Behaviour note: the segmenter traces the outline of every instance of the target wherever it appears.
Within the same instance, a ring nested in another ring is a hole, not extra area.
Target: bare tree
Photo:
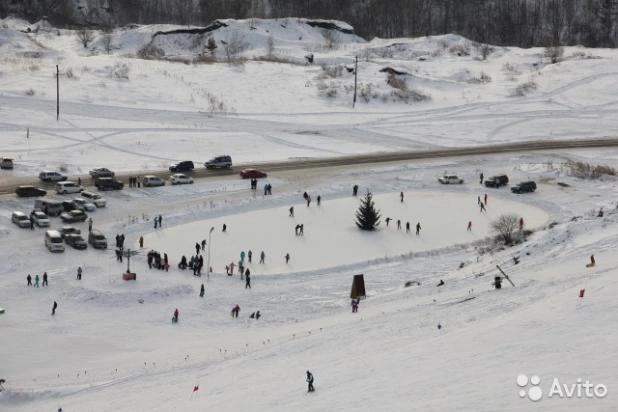
[[[337,48],[338,44],[338,39],[337,34],[335,31],[328,29],[323,29],[322,28],[321,33],[325,41],[325,45],[327,49],[332,50]]]
[[[234,57],[246,49],[247,45],[240,37],[238,33],[234,31],[224,44],[224,52],[227,60],[232,61]]]
[[[552,64],[553,64],[557,63],[561,61],[564,54],[564,47],[560,46],[549,46],[545,48],[544,55],[549,58]]]
[[[487,44],[477,43],[475,43],[474,46],[478,54],[482,59],[482,60],[486,60],[489,55],[494,51],[494,48]]]
[[[518,227],[520,217],[514,214],[508,214],[506,215],[500,215],[496,220],[492,221],[490,225],[491,229],[495,232],[501,237],[505,244],[511,244],[513,240],[513,237]]]
[[[93,32],[89,30],[81,29],[76,32],[76,35],[80,42],[82,43],[84,47],[88,47],[89,43],[94,40],[94,32]]]
[[[110,53],[112,49],[112,44],[113,38],[111,34],[107,33],[103,35],[102,40],[103,45],[104,49],[107,54],[111,54]]]
[[[272,58],[274,53],[275,48],[274,47],[274,39],[272,35],[271,34],[268,38],[267,43],[267,56],[268,58]]]

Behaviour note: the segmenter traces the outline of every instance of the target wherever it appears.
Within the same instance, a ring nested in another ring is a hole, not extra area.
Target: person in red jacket
[[[470,231],[471,231],[472,227],[472,223],[470,220],[468,223],[467,230]]]
[[[175,309],[174,314],[172,321],[172,323],[178,323],[179,312],[178,309]]]

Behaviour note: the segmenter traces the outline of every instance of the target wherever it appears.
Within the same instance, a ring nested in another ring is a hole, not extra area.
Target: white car
[[[44,172],[40,172],[39,177],[42,181],[63,181],[67,180],[67,176],[57,172],[53,172],[45,171]]]
[[[80,194],[81,198],[85,199],[89,202],[94,204],[96,207],[100,208],[102,207],[106,207],[106,200],[99,195],[99,194],[92,192],[84,191]]]
[[[464,180],[459,178],[455,175],[445,175],[439,178],[438,177],[439,182],[443,184],[463,184]]]
[[[32,216],[35,224],[39,227],[49,227],[50,225],[50,221],[48,216],[44,213],[39,211],[35,211]]]
[[[193,179],[183,174],[175,174],[170,177],[170,180],[172,185],[183,184],[193,184]]]
[[[83,191],[84,187],[74,182],[66,181],[68,182],[60,182],[56,184],[55,189],[58,194],[79,193]]]
[[[114,177],[116,173],[106,168],[95,168],[91,170],[90,169],[89,173],[93,178],[102,177]]]
[[[142,180],[142,184],[144,187],[161,186],[165,186],[165,181],[162,179],[158,177],[151,175],[146,175]]]
[[[92,203],[89,202],[85,199],[80,197],[73,200],[74,205],[77,210],[88,211],[92,211],[96,209],[96,206]]]

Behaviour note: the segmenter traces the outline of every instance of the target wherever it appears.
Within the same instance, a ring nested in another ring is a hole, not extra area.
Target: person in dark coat
[[[204,250],[205,250],[206,242],[206,240],[204,239],[201,244],[201,249]]]
[[[294,206],[290,207],[289,212],[289,217],[294,217],[294,207],[292,207]]]
[[[255,317],[256,319],[256,320],[260,318],[261,316],[260,311],[258,310]]]
[[[82,278],[82,268],[80,267],[78,267],[77,272],[77,280],[81,280]]]
[[[159,215],[159,227],[162,227],[162,215]]]
[[[196,252],[196,254],[199,254],[201,248],[199,243],[196,242],[195,246]]]
[[[120,249],[116,249],[115,252],[117,258],[117,262],[122,262],[122,253]]]
[[[410,223],[408,222],[406,222],[406,233],[409,233],[410,231]]]
[[[248,260],[250,264],[252,261],[252,252],[253,251],[249,250],[247,256],[248,256]]]
[[[480,176],[480,182],[478,183],[483,184],[484,175],[481,171]]]
[[[247,289],[247,288],[251,289],[250,278],[250,273],[245,273],[246,284],[245,288]]]
[[[386,224],[388,228],[390,221],[393,220],[389,217],[388,217],[385,219],[386,223]]]
[[[57,306],[58,306],[56,301],[55,300],[53,305],[52,312],[52,316],[55,315],[55,310],[56,312]]]
[[[402,191],[400,194],[401,202],[405,201],[404,200],[404,194]]]
[[[306,381],[308,384],[308,392],[312,392],[316,390],[314,388],[313,386],[314,378],[311,372],[309,371],[307,371],[307,377]]]
[[[180,262],[178,266],[179,268],[180,269],[185,270],[187,267],[187,261],[186,256],[183,255]]]
[[[28,274],[27,279],[27,286],[32,286],[32,278],[30,274]]]
[[[30,229],[33,230],[34,230],[34,218],[32,214],[30,217]]]
[[[358,192],[358,185],[354,185],[353,190],[353,196],[357,196]]]
[[[43,277],[42,287],[43,286],[48,286],[48,276],[46,272],[44,272]]]
[[[120,236],[120,249],[123,250],[124,246],[125,236],[126,235],[122,234]]]
[[[317,200],[317,205],[320,206],[321,202],[321,195],[318,195]]]
[[[224,223],[222,228],[222,232],[226,232],[226,228],[227,228],[226,224]]]
[[[416,235],[419,235],[420,233],[421,228],[420,223],[421,222],[417,223],[416,228]]]

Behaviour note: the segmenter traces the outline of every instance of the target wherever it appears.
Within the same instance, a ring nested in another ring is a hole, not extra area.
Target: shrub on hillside
[[[520,217],[514,214],[507,214],[505,215],[501,215],[495,220],[491,222],[490,226],[493,231],[497,233],[504,242],[507,245],[512,243],[514,235],[519,226],[519,221]]]
[[[153,45],[148,44],[143,46],[137,51],[136,56],[142,59],[154,59],[159,58],[165,56],[164,50],[158,47]]]
[[[591,180],[600,178],[604,176],[612,176],[614,177],[618,175],[618,173],[616,169],[610,166],[604,165],[591,165],[591,164],[582,162],[569,160],[566,164],[567,169],[569,174],[573,176],[578,178]]]

